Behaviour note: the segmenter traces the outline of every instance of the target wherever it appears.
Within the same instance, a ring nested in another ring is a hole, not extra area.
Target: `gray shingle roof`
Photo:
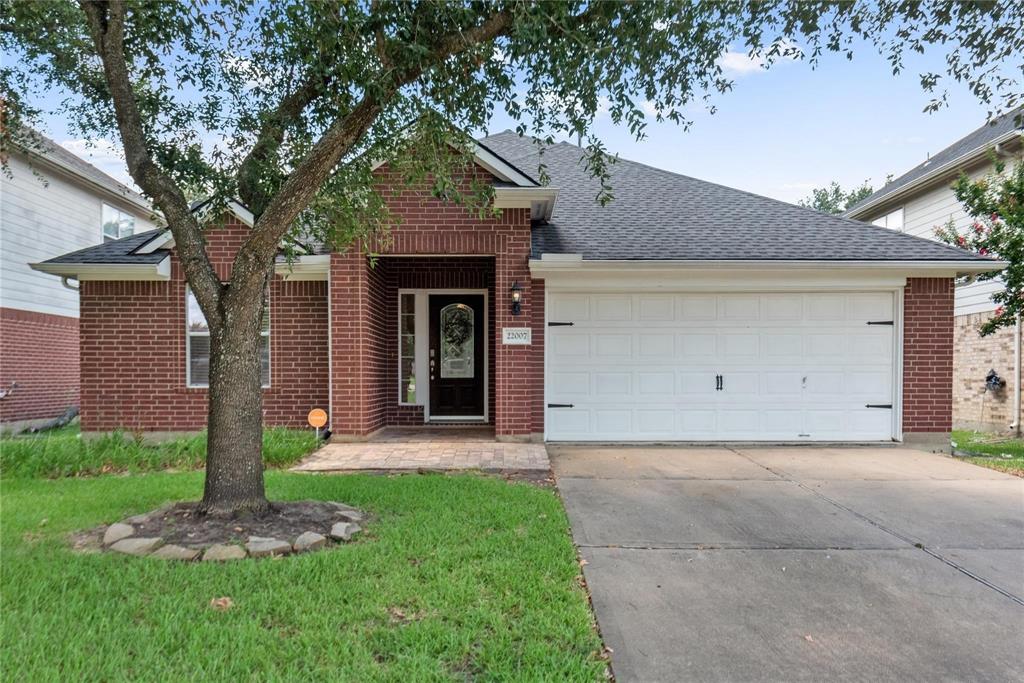
[[[574,253],[590,260],[805,260],[866,261],[952,261],[987,260],[953,247],[845,218],[836,217],[761,196],[621,159],[611,167],[612,202],[602,207],[595,200],[600,186],[582,166],[580,148],[564,142],[547,148],[541,157],[534,142],[507,131],[484,138],[483,143],[523,169],[535,169],[542,161],[559,193],[550,223],[534,227],[532,248],[534,259],[546,253]]]
[[[138,264],[160,263],[168,254],[168,250],[159,249],[147,254],[134,253],[140,248],[162,233],[161,228],[138,233],[134,235],[116,240],[106,242],[53,258],[43,262],[50,264]]]
[[[996,140],[1014,131],[1024,130],[1024,123],[1020,120],[1024,113],[1024,105],[999,117],[975,130],[892,181],[862,200],[845,212],[848,215],[856,215],[860,209],[913,183],[927,174],[955,161],[968,154],[991,144]]]

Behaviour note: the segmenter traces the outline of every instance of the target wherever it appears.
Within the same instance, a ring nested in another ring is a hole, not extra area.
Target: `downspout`
[[[81,287],[69,285],[69,277],[63,276],[61,279],[61,284],[66,288],[70,290],[78,292]]]
[[[1010,426],[1011,431],[1019,436],[1021,432],[1021,396],[1022,398],[1021,386],[1021,317],[1019,313],[1015,316],[1014,341],[1014,410],[1013,421]]]

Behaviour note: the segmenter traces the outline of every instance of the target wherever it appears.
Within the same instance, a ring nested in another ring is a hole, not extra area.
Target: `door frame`
[[[413,288],[398,289],[398,313],[396,324],[400,340],[401,318],[401,295],[406,294],[415,294],[415,326],[416,346],[415,353],[417,396],[417,404],[423,407],[424,423],[467,422],[487,423],[490,417],[489,412],[490,389],[489,382],[490,342],[491,336],[489,316],[489,293],[487,289],[454,288],[450,289],[440,288],[419,289]],[[434,295],[460,295],[483,295],[483,379],[484,385],[483,414],[479,416],[430,416],[430,387],[428,366],[429,346],[429,296]],[[401,354],[396,362],[399,375],[396,391],[400,391]],[[418,387],[427,388],[421,394]]]
[[[713,282],[696,285],[691,283],[654,286],[643,278],[634,276],[623,283],[608,284],[597,280],[578,282],[568,285],[548,282],[544,294],[544,331],[543,395],[544,415],[543,442],[549,443],[549,417],[548,398],[551,335],[547,331],[551,311],[550,296],[561,294],[615,293],[638,294],[651,292],[673,294],[702,293],[812,293],[816,292],[869,293],[887,293],[892,296],[893,304],[892,412],[891,429],[891,442],[903,443],[904,309],[906,278],[880,278],[876,281],[859,282],[829,277],[824,278],[824,282],[804,283],[798,281],[785,287],[766,282],[763,290],[746,282],[718,283]]]

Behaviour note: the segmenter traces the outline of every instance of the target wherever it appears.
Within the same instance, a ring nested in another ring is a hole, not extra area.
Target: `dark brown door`
[[[483,417],[484,410],[484,295],[429,295],[430,334],[429,362],[430,378],[430,413],[432,417]]]

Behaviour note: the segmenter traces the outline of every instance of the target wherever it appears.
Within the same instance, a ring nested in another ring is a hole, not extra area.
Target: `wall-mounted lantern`
[[[518,283],[518,281],[515,281],[511,288],[511,311],[512,315],[521,315],[522,288]]]

